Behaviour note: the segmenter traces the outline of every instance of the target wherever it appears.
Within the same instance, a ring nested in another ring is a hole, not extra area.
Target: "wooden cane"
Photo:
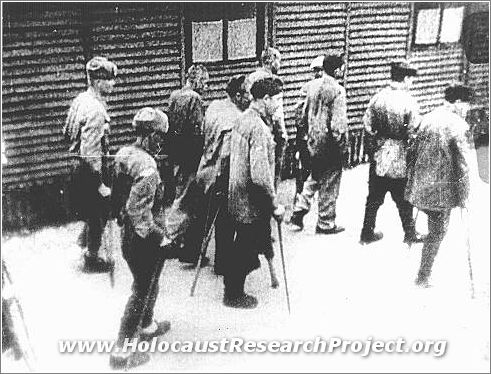
[[[289,291],[287,281],[286,269],[285,262],[283,246],[283,239],[282,235],[281,222],[277,220],[278,234],[278,239],[280,247],[280,251],[281,255],[283,272],[285,287],[286,296],[288,311],[290,315],[291,313]]]

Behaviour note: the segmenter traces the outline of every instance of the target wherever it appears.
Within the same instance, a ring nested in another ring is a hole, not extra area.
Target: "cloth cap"
[[[316,68],[318,68],[322,69],[323,67],[324,57],[326,56],[319,56],[312,60],[312,61],[310,65],[310,69],[312,70]]]
[[[163,133],[167,133],[169,125],[167,115],[159,109],[154,109],[150,107],[145,107],[138,111],[133,120],[133,127],[138,131],[144,133],[159,132]]]
[[[91,79],[104,79],[108,80],[113,79],[117,76],[117,68],[116,64],[108,60],[106,57],[96,56],[91,59],[86,65],[86,70]]]

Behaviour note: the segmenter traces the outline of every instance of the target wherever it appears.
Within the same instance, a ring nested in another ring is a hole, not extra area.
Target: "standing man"
[[[80,161],[75,172],[74,181],[75,208],[85,221],[84,231],[82,235],[86,236],[82,242],[87,244],[88,249],[84,254],[84,261],[83,270],[87,272],[107,272],[115,265],[109,261],[99,257],[99,250],[108,212],[107,199],[112,191],[108,186],[109,182],[108,161],[106,157],[109,152],[108,138],[110,118],[107,112],[105,98],[113,89],[117,72],[117,66],[105,58],[97,56],[91,59],[86,66],[88,89],[76,97],[69,110],[63,131],[65,136],[71,143],[70,152],[78,154]]]
[[[290,223],[303,230],[303,217],[309,212],[315,191],[319,191],[318,221],[316,227],[316,234],[334,234],[344,231],[343,227],[336,225],[335,221],[336,215],[336,203],[339,193],[342,171],[342,167],[348,130],[346,100],[346,91],[336,80],[336,76],[342,73],[343,67],[343,56],[326,55],[323,61],[323,76],[312,81],[308,86],[308,90],[303,112],[303,122],[308,128],[308,147],[311,158],[311,173],[303,187],[302,193],[297,195]]]
[[[256,308],[258,299],[244,293],[244,285],[247,275],[260,266],[258,254],[263,251],[272,251],[271,228],[271,218],[272,214],[279,222],[283,218],[284,208],[277,203],[274,185],[274,142],[270,130],[265,122],[265,118],[274,114],[280,104],[280,88],[272,77],[256,81],[250,89],[253,99],[248,109],[240,115],[232,130],[230,154],[230,175],[228,197],[228,205],[230,214],[233,218],[236,231],[234,246],[224,254],[225,271],[224,276],[224,305],[236,308]]]
[[[323,63],[325,55],[322,55],[315,58],[311,63],[310,68],[314,79],[304,84],[301,89],[301,93],[302,97],[295,107],[296,135],[295,146],[296,148],[295,157],[298,163],[298,169],[296,177],[296,191],[295,202],[297,194],[301,194],[303,189],[304,183],[310,174],[311,170],[310,163],[310,155],[307,144],[308,138],[308,124],[303,121],[303,108],[305,101],[305,97],[308,91],[308,87],[315,79],[320,78],[324,75]]]
[[[447,231],[451,210],[456,207],[465,208],[469,193],[469,170],[467,162],[468,145],[466,143],[466,132],[469,128],[465,120],[472,95],[471,89],[461,84],[455,84],[449,86],[445,91],[445,104],[424,116],[411,149],[410,161],[408,165],[408,180],[405,195],[409,202],[426,213],[428,217],[428,233],[423,246],[420,267],[416,281],[417,286],[427,287],[434,260]]]
[[[209,76],[206,68],[202,65],[192,65],[188,70],[186,84],[182,89],[172,92],[168,109],[170,137],[169,141],[171,149],[169,150],[177,168],[176,177],[176,199],[179,199],[183,194],[189,183],[194,177],[199,164],[203,149],[203,126],[204,108],[203,101],[201,96],[206,89]]]
[[[374,232],[378,208],[383,204],[387,192],[389,191],[398,209],[405,235],[404,242],[409,244],[423,241],[422,237],[416,233],[411,204],[404,199],[404,190],[406,186],[406,160],[408,140],[415,130],[419,122],[419,107],[416,101],[408,91],[413,78],[418,73],[407,61],[391,63],[391,84],[378,93],[371,99],[364,117],[365,130],[370,137],[373,144],[370,148],[371,159],[368,184],[369,188],[365,211],[363,226],[360,237],[360,244],[368,244],[382,239],[383,233]]]
[[[270,128],[273,134],[276,145],[275,150],[275,189],[281,180],[281,172],[283,164],[284,154],[287,146],[288,136],[285,123],[283,103],[283,95],[281,92],[279,99],[279,105],[277,110],[271,118],[267,118],[267,124]],[[280,53],[276,48],[269,47],[264,49],[261,56],[261,67],[247,77],[246,86],[249,93],[253,83],[261,79],[268,78],[278,78],[277,76],[281,63],[281,57]]]
[[[137,138],[134,144],[120,149],[115,157],[115,183],[113,194],[113,210],[118,216],[119,222],[123,224],[122,252],[133,276],[132,293],[128,301],[122,318],[115,351],[110,358],[110,366],[114,369],[122,369],[143,364],[150,359],[147,353],[122,352],[122,348],[126,339],[140,338],[142,340],[149,340],[166,332],[170,329],[169,321],[157,322],[153,319],[153,310],[158,294],[159,279],[165,257],[170,249],[171,243],[166,237],[162,228],[157,225],[152,212],[161,182],[154,155],[160,151],[164,135],[168,129],[167,115],[160,111],[146,106],[135,115],[133,122]]]

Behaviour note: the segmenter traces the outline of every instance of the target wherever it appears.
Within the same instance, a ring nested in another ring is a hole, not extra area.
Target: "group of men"
[[[117,73],[116,65],[103,57],[94,57],[86,65],[89,88],[75,99],[69,111],[64,131],[71,144],[70,150],[79,154],[80,161],[74,174],[78,211],[86,221],[84,270],[97,272],[110,270],[115,264],[100,255],[101,239],[106,221],[115,217],[123,228],[122,252],[134,279],[133,289],[122,318],[117,343],[121,347],[127,338],[151,339],[169,330],[171,323],[154,321],[153,308],[157,297],[160,273],[165,259],[177,257],[195,267],[207,262],[201,247],[204,238],[214,224],[216,244],[214,270],[224,278],[224,305],[236,308],[255,308],[258,299],[243,292],[246,276],[260,265],[258,254],[265,254],[271,271],[272,285],[277,286],[272,260],[274,256],[271,233],[271,218],[281,223],[285,212],[276,195],[287,139],[283,108],[283,83],[277,74],[281,59],[279,51],[268,47],[261,55],[262,67],[248,76],[233,76],[226,86],[226,99],[212,101],[205,112],[202,94],[210,77],[204,65],[193,65],[188,69],[185,86],[171,94],[167,114],[157,108],[144,107],[133,118],[136,141],[109,157],[108,136],[110,119],[104,97],[112,91]],[[451,208],[464,205],[468,183],[465,159],[465,114],[471,95],[470,90],[462,85],[452,85],[445,92],[446,105],[420,120],[418,107],[408,90],[411,79],[417,72],[406,61],[391,64],[391,84],[371,99],[364,118],[370,156],[369,189],[360,241],[367,244],[380,240],[383,235],[374,231],[377,211],[389,190],[397,206],[404,230],[406,244],[425,240],[417,285],[428,285],[432,264],[445,233]],[[327,235],[340,233],[345,229],[335,223],[336,205],[347,146],[348,127],[346,89],[336,80],[343,74],[344,56],[328,55],[316,58],[311,65],[316,77],[301,90],[306,94],[299,107],[297,143],[303,164],[308,166],[304,184],[297,189],[291,224],[303,230],[303,217],[308,213],[315,192],[319,191],[319,210],[316,233]],[[110,363],[114,369],[142,364],[150,358],[146,354],[112,353]],[[416,232],[412,206],[427,212],[429,233],[425,239]],[[162,213],[162,187],[169,189],[173,189],[173,203]],[[164,153],[168,156],[166,172],[159,170],[155,157]],[[113,160],[111,173],[108,160]]]

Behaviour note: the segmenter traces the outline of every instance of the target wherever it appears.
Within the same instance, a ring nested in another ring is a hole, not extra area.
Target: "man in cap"
[[[275,189],[281,180],[281,173],[285,151],[288,139],[288,136],[285,123],[283,103],[283,95],[281,92],[280,97],[280,104],[277,110],[270,119],[268,118],[266,123],[273,134],[276,145],[275,150]],[[275,48],[269,47],[264,49],[261,55],[261,66],[247,77],[246,83],[246,87],[249,93],[253,83],[261,79],[268,78],[278,78],[277,76],[281,63],[281,53]],[[252,99],[252,94],[250,98]]]
[[[423,241],[422,237],[416,233],[411,204],[404,199],[404,190],[407,182],[406,173],[406,160],[408,140],[415,130],[419,122],[419,108],[418,104],[408,91],[413,78],[417,72],[407,61],[391,63],[391,81],[389,85],[374,96],[369,103],[363,120],[366,131],[372,144],[370,147],[371,159],[368,186],[368,196],[366,202],[364,221],[360,237],[360,243],[367,244],[380,240],[384,234],[374,231],[377,212],[384,201],[386,194],[389,190],[397,207],[404,231],[404,242],[409,244]]]
[[[346,91],[336,80],[336,76],[342,72],[343,66],[343,57],[335,55],[326,55],[323,61],[323,76],[312,81],[308,86],[308,90],[303,109],[302,121],[308,129],[308,137],[307,144],[311,158],[311,173],[304,185],[301,193],[297,195],[290,223],[303,230],[303,217],[309,212],[315,192],[319,190],[319,200],[318,219],[316,227],[316,234],[334,234],[344,231],[343,227],[336,225],[335,221],[336,215],[336,203],[339,193],[342,171],[343,159],[347,142],[346,139],[348,131],[346,101]]]
[[[132,293],[127,303],[122,319],[116,344],[117,350],[110,356],[110,366],[114,369],[121,369],[142,364],[149,360],[148,354],[125,352],[121,349],[124,345],[125,339],[149,340],[165,333],[170,329],[169,321],[157,322],[153,319],[153,310],[158,295],[159,279],[165,258],[171,257],[171,242],[166,236],[163,229],[155,222],[153,212],[155,208],[156,197],[159,193],[161,181],[154,156],[160,151],[164,135],[168,129],[168,120],[164,112],[146,106],[135,115],[133,122],[137,138],[134,144],[120,149],[115,156],[115,179],[112,200],[113,211],[118,217],[119,223],[123,225],[122,252],[133,276]]]
[[[308,87],[314,80],[323,76],[324,72],[323,65],[324,55],[316,57],[311,63],[310,68],[314,79],[304,84],[301,89],[301,98],[295,107],[295,120],[297,129],[295,143],[296,150],[295,157],[298,163],[298,172],[296,176],[296,193],[295,197],[302,192],[304,183],[310,174],[310,154],[307,146],[308,134],[308,129],[307,124],[303,120],[303,108],[305,101],[305,97],[308,91]]]
[[[417,286],[427,287],[433,263],[448,228],[451,209],[458,207],[464,208],[469,195],[469,168],[467,160],[469,156],[468,147],[466,143],[466,133],[469,127],[465,120],[472,95],[471,89],[461,84],[453,84],[445,89],[445,103],[440,107],[425,115],[422,120],[415,138],[412,143],[408,166],[408,179],[405,194],[406,199],[415,206],[425,212],[428,218],[428,234],[423,245],[420,267],[416,281]]]
[[[91,59],[86,66],[88,89],[76,97],[72,103],[68,113],[63,131],[65,136],[71,143],[69,151],[78,154],[80,161],[75,172],[74,181],[75,208],[86,223],[83,233],[88,236],[82,242],[86,242],[88,249],[84,254],[84,263],[83,270],[89,272],[102,272],[109,271],[113,266],[112,262],[99,257],[99,250],[103,231],[107,218],[107,204],[106,200],[110,194],[108,164],[106,156],[109,152],[108,141],[108,136],[110,120],[106,107],[105,97],[113,90],[117,73],[117,68],[115,64],[103,57],[98,56]]]

